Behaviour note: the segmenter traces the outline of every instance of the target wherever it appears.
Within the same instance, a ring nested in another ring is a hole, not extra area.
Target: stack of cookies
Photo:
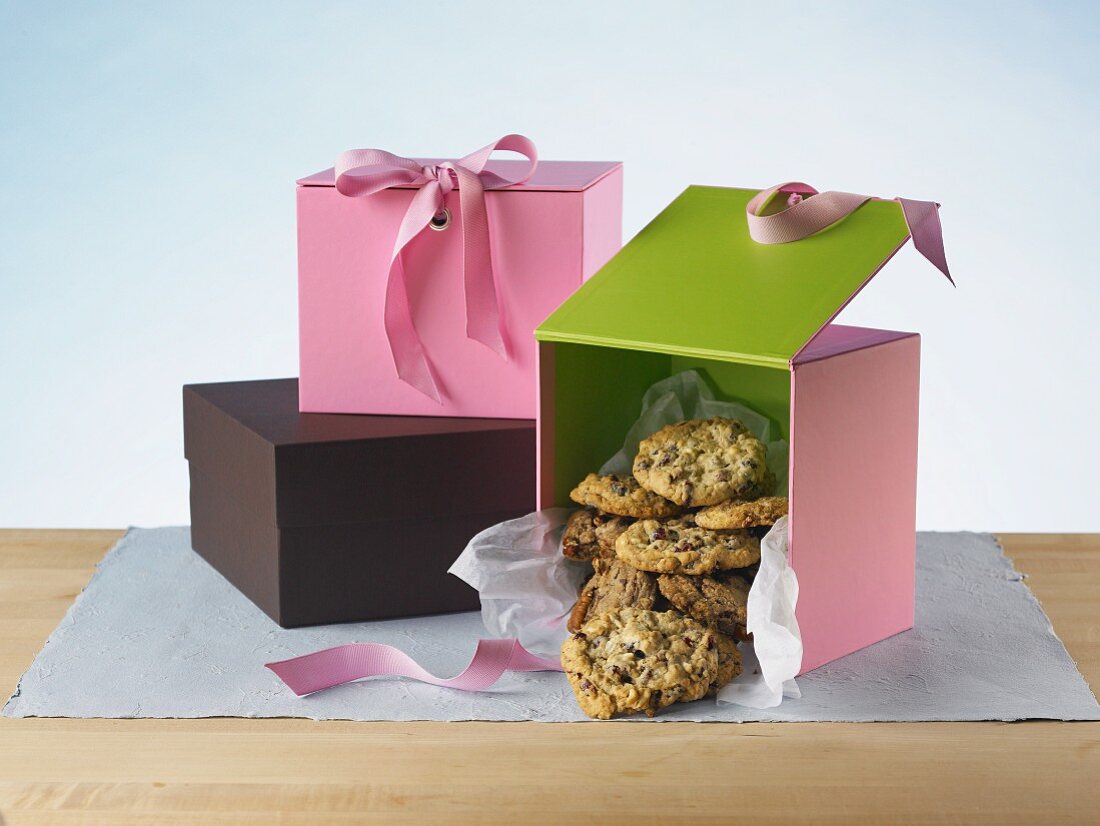
[[[671,703],[693,701],[718,690],[741,672],[736,640],[746,638],[747,595],[760,557],[760,538],[787,510],[787,498],[774,496],[775,478],[766,467],[766,448],[741,422],[724,417],[671,424],[641,442],[631,477],[590,474],[570,493],[573,500],[585,507],[571,515],[563,535],[562,552],[571,559],[592,562],[594,573],[583,587],[567,625],[572,634],[562,647],[562,662],[581,708],[590,716],[605,720],[617,713],[644,712],[650,716]]]

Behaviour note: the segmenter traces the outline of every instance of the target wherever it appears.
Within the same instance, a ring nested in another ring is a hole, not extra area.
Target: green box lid
[[[690,186],[535,330],[537,340],[592,344],[719,359],[787,369],[794,355],[843,308],[910,236],[900,206],[895,201],[869,201],[845,219],[812,236],[793,243],[762,245],[749,238],[745,206],[758,190]]]

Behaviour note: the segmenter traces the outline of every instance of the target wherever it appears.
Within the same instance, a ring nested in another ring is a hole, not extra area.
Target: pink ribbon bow
[[[867,201],[883,199],[851,193],[829,191],[820,193],[813,187],[801,182],[788,182],[761,191],[748,202],[746,209],[750,237],[759,243],[766,244],[786,243],[803,239],[845,218]],[[915,248],[955,285],[946,261],[938,212],[938,203],[895,198],[900,205]],[[780,193],[788,195],[785,207],[777,211],[767,211]]]
[[[355,643],[338,646],[287,660],[265,664],[297,695],[301,696],[370,676],[404,676],[434,685],[468,691],[481,691],[493,685],[505,672],[562,671],[559,660],[539,657],[530,653],[515,639],[482,639],[478,643],[474,656],[465,670],[454,678],[440,678],[433,675],[400,650],[388,645],[377,643]]]
[[[429,166],[377,149],[346,150],[335,163],[336,189],[347,197],[364,197],[395,186],[418,186],[399,228],[391,256],[384,310],[385,328],[398,377],[442,405],[439,382],[413,322],[402,261],[402,250],[430,224],[445,227],[449,217],[445,210],[445,197],[457,187],[462,217],[464,275],[467,336],[484,344],[506,360],[507,353],[496,285],[492,269],[485,191],[521,184],[529,179],[537,166],[536,146],[523,135],[510,134],[460,159]],[[495,150],[513,151],[526,156],[530,163],[525,175],[511,181],[484,169]]]

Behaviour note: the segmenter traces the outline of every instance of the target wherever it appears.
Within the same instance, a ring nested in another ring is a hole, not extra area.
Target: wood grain
[[[436,823],[719,822],[752,818],[791,823],[1096,822],[1100,795],[1100,723],[720,724],[353,723],[294,720],[0,720],[0,817],[4,826],[23,824],[418,822]],[[119,531],[0,531],[0,693],[11,690]],[[1004,535],[1004,547],[1028,580],[1083,672],[1095,687],[1100,673],[1100,536]]]

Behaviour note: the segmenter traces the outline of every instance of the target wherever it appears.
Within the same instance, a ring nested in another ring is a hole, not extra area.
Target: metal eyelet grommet
[[[429,226],[432,230],[443,231],[449,227],[451,220],[451,214],[448,208],[444,208],[441,214],[436,215],[429,221]]]

